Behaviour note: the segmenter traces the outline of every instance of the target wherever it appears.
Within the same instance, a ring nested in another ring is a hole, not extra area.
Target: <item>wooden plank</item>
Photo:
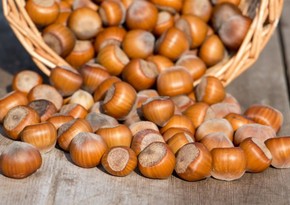
[[[290,12],[290,2],[288,1],[284,1],[283,12],[280,21],[280,33],[282,40],[283,41],[281,41],[284,54],[284,63],[287,70],[288,79],[290,79],[290,36],[290,20],[289,22],[290,15],[289,10]],[[288,85],[290,88],[290,82],[289,80]]]
[[[113,177],[105,173],[100,167],[91,169],[82,169],[70,163],[68,155],[59,150],[55,149],[51,152],[44,155],[43,165],[37,173],[23,180],[13,180],[0,175],[0,192],[1,204],[118,204],[216,204],[290,204],[290,169],[281,170],[270,168],[259,174],[251,174],[247,173],[239,180],[231,182],[219,181],[211,178],[197,182],[186,182],[174,176],[166,180],[153,180],[142,177],[136,172],[124,178]],[[278,36],[276,33],[271,40],[255,66],[241,76],[227,88],[241,103],[244,108],[254,103],[264,103],[274,106],[283,112],[285,117],[284,125],[280,132],[281,136],[290,133],[290,115],[289,106],[279,44]],[[1,41],[0,54],[0,94],[7,93],[6,87],[10,84],[13,74],[24,67],[32,64],[25,52],[14,38],[10,31],[0,18],[0,37]],[[12,141],[0,135],[0,153]],[[2,49],[2,41],[5,46]],[[12,55],[17,51],[18,55]]]

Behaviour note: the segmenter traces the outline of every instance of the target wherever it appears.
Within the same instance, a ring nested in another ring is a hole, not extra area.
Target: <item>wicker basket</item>
[[[222,62],[208,69],[206,75],[213,75],[221,79],[225,86],[228,84],[242,73],[254,63],[270,38],[278,23],[283,7],[283,0],[241,0],[240,7],[242,9],[243,13],[253,18],[253,22],[245,39],[237,53],[224,59]],[[54,68],[57,65],[65,65],[69,64],[47,46],[42,39],[41,34],[31,20],[25,9],[25,0],[3,0],[3,8],[4,14],[12,29],[19,40],[31,56],[33,60],[36,64],[46,75],[50,75],[50,69]],[[194,83],[197,84],[198,80]]]

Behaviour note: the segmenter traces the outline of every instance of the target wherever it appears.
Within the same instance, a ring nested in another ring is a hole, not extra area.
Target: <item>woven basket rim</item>
[[[260,0],[259,5],[256,9],[256,13],[249,30],[239,50],[232,56],[228,56],[223,59],[223,61],[212,67],[208,68],[205,76],[212,75],[220,79],[223,83],[226,86],[255,63],[259,56],[269,40],[278,24],[282,12],[284,0]],[[4,15],[14,33],[23,46],[28,52],[39,69],[47,75],[50,75],[50,70],[57,66],[69,65],[66,61],[55,53],[52,49],[48,47],[42,39],[41,34],[37,29],[28,15],[25,9],[25,0],[2,0]],[[194,85],[198,84],[201,79],[194,81]],[[241,3],[246,2],[242,0]]]

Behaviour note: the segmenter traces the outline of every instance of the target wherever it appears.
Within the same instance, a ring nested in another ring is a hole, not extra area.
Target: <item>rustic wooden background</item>
[[[112,177],[99,168],[83,169],[73,165],[62,151],[55,149],[53,151],[43,156],[43,165],[37,173],[23,180],[9,179],[0,174],[0,204],[121,204],[229,204],[290,204],[290,169],[281,170],[270,168],[263,173],[255,174],[246,173],[241,179],[231,182],[219,181],[211,178],[197,182],[186,182],[174,176],[166,180],[152,180],[145,178],[134,172],[129,176],[122,178]],[[289,85],[289,80],[290,50],[290,1],[286,0],[280,26],[256,63],[253,67],[228,86],[227,90],[239,100],[244,109],[254,103],[262,103],[271,105],[283,112],[285,118],[283,127],[278,135],[290,135]],[[37,70],[30,58],[14,36],[2,15],[2,6],[0,6],[0,97],[10,91],[12,75],[22,69],[30,69]],[[0,134],[0,153],[11,141]]]

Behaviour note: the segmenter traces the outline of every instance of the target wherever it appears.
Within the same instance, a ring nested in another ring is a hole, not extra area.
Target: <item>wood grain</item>
[[[290,1],[285,1],[284,4],[283,11],[280,22],[280,32],[281,42],[284,53],[284,63],[288,79],[290,79],[290,36],[290,19],[289,21],[290,13],[289,15],[290,7]],[[288,86],[290,87],[290,82],[288,82]]]
[[[9,179],[0,174],[0,204],[135,204],[235,204],[290,204],[290,169],[281,170],[270,168],[259,174],[252,174],[246,173],[241,179],[231,182],[219,181],[211,178],[197,182],[186,182],[174,176],[166,180],[153,180],[142,177],[136,172],[124,178],[113,177],[104,172],[101,168],[84,169],[76,166],[71,163],[68,155],[55,148],[51,153],[43,155],[43,165],[37,173],[23,180]],[[284,67],[281,56],[281,49],[279,43],[279,37],[276,32],[255,65],[226,88],[231,93],[240,101],[244,109],[254,103],[262,103],[272,105],[283,112],[285,119],[283,127],[279,134],[285,135],[290,133],[290,115],[285,76],[283,71]],[[28,56],[15,39],[7,25],[3,24],[3,18],[1,15],[0,20],[0,96],[6,93],[12,78],[12,74],[28,66],[33,66]],[[13,141],[0,135],[0,153]],[[290,43],[287,48],[290,49]]]

